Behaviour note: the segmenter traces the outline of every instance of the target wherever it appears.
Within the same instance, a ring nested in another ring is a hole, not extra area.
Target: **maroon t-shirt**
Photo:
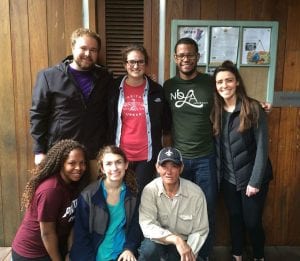
[[[56,228],[58,236],[60,249],[64,249],[67,244],[67,239],[74,221],[74,213],[77,202],[76,202],[78,194],[77,185],[75,184],[66,184],[58,173],[57,175],[52,176],[41,183],[38,187],[35,193],[30,207],[27,209],[21,225],[18,230],[12,245],[13,250],[19,255],[30,258],[35,258],[48,255],[41,238],[41,234],[39,222],[56,222]]]

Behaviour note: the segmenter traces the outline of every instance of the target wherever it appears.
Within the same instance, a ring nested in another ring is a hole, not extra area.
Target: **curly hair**
[[[114,145],[107,145],[109,146],[104,146],[99,152],[97,158],[97,162],[99,170],[99,177],[103,179],[107,178],[106,177],[105,172],[104,174],[101,170],[103,167],[103,161],[104,155],[110,153],[120,155],[127,164],[128,160],[125,154],[122,149]],[[125,172],[124,181],[126,185],[127,185],[132,193],[136,194],[138,193],[138,189],[135,174],[132,170],[128,168]]]
[[[30,171],[31,177],[26,186],[22,197],[21,204],[21,210],[27,209],[30,205],[32,201],[35,192],[38,186],[45,180],[51,176],[56,174],[60,171],[68,157],[71,151],[75,149],[79,149],[83,151],[85,160],[87,157],[87,153],[85,147],[78,142],[70,139],[66,139],[58,142],[50,149],[46,155],[45,159],[38,165]],[[89,175],[88,164],[86,164],[86,170],[84,174],[79,183],[79,189],[83,189],[88,183]]]
[[[241,109],[239,117],[240,119],[240,124],[238,130],[240,133],[258,124],[259,114],[259,108],[260,110],[259,102],[252,98],[248,96],[246,90],[245,85],[241,76],[237,68],[232,62],[227,60],[223,62],[220,66],[215,69],[213,77],[216,81],[216,77],[219,72],[231,72],[235,76],[236,80],[239,84],[236,89],[236,94],[237,98],[241,101]],[[214,87],[214,103],[210,117],[213,124],[213,131],[214,135],[219,135],[221,128],[221,117],[224,105],[224,100],[217,91]]]

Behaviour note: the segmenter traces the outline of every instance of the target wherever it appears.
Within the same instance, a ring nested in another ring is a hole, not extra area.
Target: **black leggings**
[[[264,253],[265,235],[262,222],[262,218],[264,205],[268,190],[268,183],[262,184],[259,193],[253,196],[249,197],[245,195],[245,190],[240,191],[236,191],[236,186],[225,180],[223,182],[223,193],[226,206],[228,210],[229,216],[230,226],[230,230],[232,245],[232,254],[237,256],[242,255],[243,250],[244,232],[248,232],[249,237],[253,250],[254,259],[255,258],[259,259],[264,257]]]

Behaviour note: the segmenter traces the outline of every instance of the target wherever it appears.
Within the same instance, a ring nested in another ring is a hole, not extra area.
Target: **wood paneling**
[[[12,135],[11,140],[15,139],[16,146],[12,154],[6,154],[11,160],[11,164],[15,164],[10,169],[11,173],[7,172],[9,176],[6,180],[17,188],[17,193],[11,193],[12,190],[8,188],[10,192],[10,196],[6,202],[11,208],[12,213],[19,213],[15,216],[21,219],[19,200],[25,184],[27,180],[27,174],[26,170],[32,154],[29,148],[30,139],[27,131],[29,126],[28,108],[30,104],[31,94],[31,76],[28,70],[30,67],[30,53],[29,42],[28,17],[27,0],[10,0],[10,6],[11,24],[15,25],[11,29],[12,58],[13,78],[13,88],[11,93],[14,106],[14,115],[10,115],[15,120],[10,122],[15,125],[15,132],[10,134]],[[10,227],[11,225],[9,236],[5,239],[9,241],[12,240],[13,233],[17,228],[19,224],[14,222],[10,222],[10,217],[7,215]]]
[[[29,110],[31,103],[32,88],[38,70],[55,64],[70,53],[70,33],[78,27],[82,26],[82,11],[81,0],[38,0],[0,0],[1,39],[0,44],[1,62],[0,67],[1,71],[0,78],[0,102],[1,106],[0,115],[1,122],[0,129],[0,225],[0,246],[9,246],[21,221],[20,200],[24,187],[29,177],[27,171],[33,167],[32,141],[29,132]]]
[[[71,54],[71,52],[70,37],[73,31],[77,28],[82,27],[82,0],[65,0],[64,3],[64,14],[65,22],[64,35],[66,51],[67,54]],[[89,17],[93,20],[91,21],[95,21],[94,11],[89,14]],[[89,6],[90,4],[95,11],[95,7],[93,4],[94,1],[89,1]],[[90,22],[90,28],[94,29],[95,27],[92,22],[91,24]],[[66,54],[62,52],[62,56],[58,58],[61,59]]]
[[[217,19],[218,15],[218,0],[213,0],[209,1],[199,1],[200,3],[200,15],[201,19],[205,20],[216,19]],[[199,17],[195,18],[198,19],[199,19]]]
[[[0,241],[3,242],[10,239],[13,229],[17,222],[12,224],[10,219],[16,215],[18,205],[17,201],[14,201],[18,191],[16,186],[17,182],[15,170],[17,162],[16,155],[15,120],[14,122],[15,108],[14,97],[13,74],[12,46],[11,37],[12,39],[9,15],[10,13],[10,9],[9,0],[4,0],[0,2],[1,32],[2,38],[0,42],[0,50],[2,62],[0,64],[0,68],[1,72],[0,77],[0,101],[1,105],[0,116],[1,121],[0,130],[0,135],[1,139],[0,146],[0,172],[1,176],[0,199],[0,223],[1,221],[0,230]]]
[[[21,214],[19,210],[21,195],[28,177],[28,171],[33,165],[32,146],[29,131],[28,111],[31,103],[31,94],[37,71],[43,68],[54,65],[70,53],[69,35],[73,30],[82,25],[82,0],[1,0],[0,5],[1,34],[0,49],[1,56],[0,71],[0,101],[1,105],[0,116],[1,121],[0,132],[0,246],[9,246],[21,219]],[[300,36],[298,24],[298,19],[300,11],[300,2],[296,0],[260,0],[256,1],[248,0],[230,0],[226,1],[216,0],[166,0],[165,68],[165,79],[169,76],[170,53],[173,48],[170,44],[170,27],[172,19],[257,20],[274,20],[279,21],[278,53],[275,91],[300,91]],[[270,157],[273,163],[274,171],[274,179],[271,183],[265,210],[264,220],[267,234],[267,245],[300,245],[300,189],[300,108],[290,108],[274,108],[268,117],[269,127],[269,139]],[[149,73],[158,75],[159,11],[159,0],[144,1],[144,43],[150,55]],[[105,42],[105,8],[104,1],[90,0],[90,19],[91,27],[97,27],[98,32]],[[217,212],[217,245],[229,245],[227,214],[220,193]],[[101,49],[105,54],[105,43]],[[93,8],[98,11],[93,12]]]

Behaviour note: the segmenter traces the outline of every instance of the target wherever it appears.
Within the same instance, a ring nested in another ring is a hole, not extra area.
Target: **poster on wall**
[[[212,66],[221,64],[224,60],[229,60],[236,64],[237,62],[238,47],[239,39],[239,28],[237,27],[212,27],[211,32],[210,61],[210,65],[213,65]]]
[[[243,31],[243,38],[242,59],[242,63],[245,64],[252,64],[257,65],[270,64],[270,50],[271,32],[271,28],[244,28]]]
[[[178,39],[186,37],[191,38],[197,42],[200,55],[200,59],[198,61],[198,65],[201,64],[203,64],[207,62],[207,55],[208,35],[208,28],[206,27],[191,27],[185,26],[187,27],[178,27],[178,34],[179,38]]]

